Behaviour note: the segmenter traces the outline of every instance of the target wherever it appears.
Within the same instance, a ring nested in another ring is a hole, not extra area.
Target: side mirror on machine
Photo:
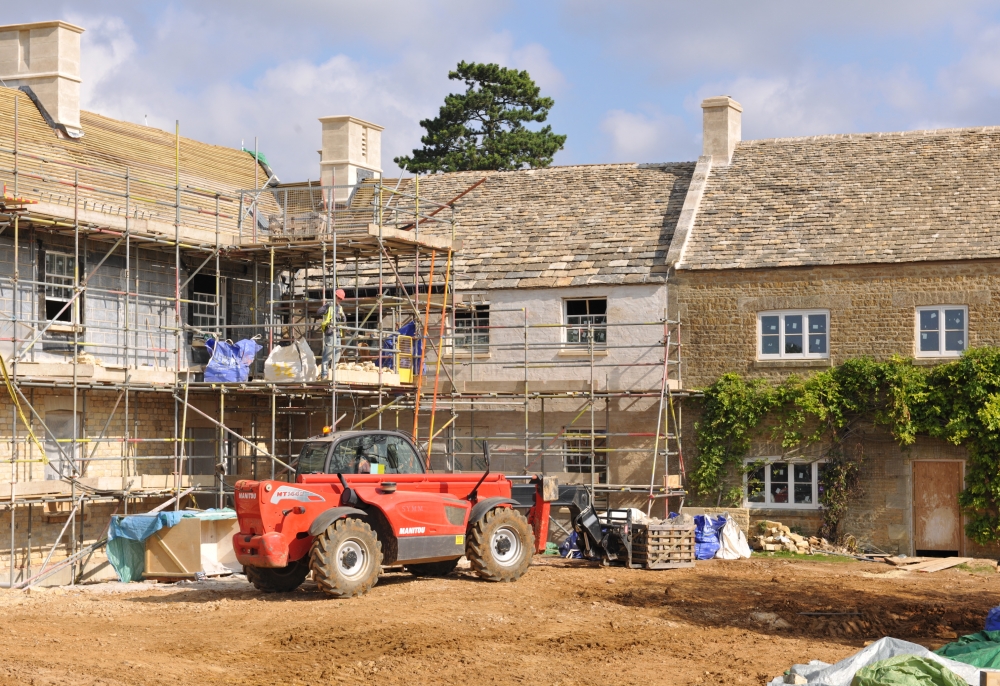
[[[342,473],[338,472],[337,476],[344,490],[341,495],[340,502],[340,506],[345,507],[357,507],[360,501],[355,491],[349,487]]]

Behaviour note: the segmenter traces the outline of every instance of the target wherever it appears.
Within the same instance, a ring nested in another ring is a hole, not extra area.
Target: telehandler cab
[[[554,479],[533,477],[527,482],[535,487],[531,502],[512,498],[512,483],[502,474],[490,474],[488,446],[483,445],[487,471],[481,474],[427,474],[421,454],[406,435],[392,431],[340,431],[307,440],[299,455],[294,482],[241,480],[235,484],[235,501],[240,530],[233,538],[236,555],[253,585],[263,592],[288,592],[299,586],[309,574],[326,595],[341,598],[362,595],[375,585],[383,567],[401,564],[415,576],[444,576],[454,570],[464,554],[479,577],[493,581],[515,581],[527,571],[534,553],[545,550],[551,501],[558,499],[558,486]]]

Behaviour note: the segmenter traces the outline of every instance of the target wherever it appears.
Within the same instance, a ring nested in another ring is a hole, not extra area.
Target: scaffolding
[[[587,485],[598,502],[654,503],[684,497],[680,321],[668,313],[665,285],[662,311],[642,322],[587,321],[586,325],[535,321],[526,307],[491,306],[489,323],[477,322],[483,299],[455,291],[456,198],[442,204],[421,196],[420,179],[363,181],[352,186],[284,185],[261,178],[253,189],[203,188],[184,183],[178,126],[173,183],[125,168],[99,168],[19,148],[18,101],[15,96],[12,146],[0,146],[0,233],[11,238],[12,273],[0,277],[0,299],[11,304],[0,316],[0,365],[10,406],[9,489],[0,492],[10,518],[9,587],[25,586],[68,566],[75,581],[107,531],[86,533],[87,512],[100,505],[122,514],[190,503],[226,506],[238,478],[292,479],[300,445],[327,425],[337,429],[390,428],[410,433],[431,470],[482,470],[480,445],[490,443],[502,469],[510,474],[567,472],[567,444],[573,444],[571,477]],[[265,380],[264,359],[276,348],[303,341],[318,357],[324,345],[317,312],[339,289],[347,291],[338,342],[339,359],[328,378]],[[242,382],[204,381],[204,365],[211,357],[206,340],[259,340],[264,348]],[[607,467],[615,456],[643,454],[645,477],[613,480]],[[613,426],[613,404],[644,406],[645,429]],[[39,404],[57,395],[73,419],[58,431]],[[52,542],[32,533],[34,507],[62,528]],[[114,319],[85,318],[87,300],[115,303]],[[56,244],[62,249],[62,272],[39,267],[41,252]],[[18,546],[17,516],[26,513],[27,530]],[[47,553],[39,573],[32,566],[33,549]],[[546,425],[546,413],[565,419],[558,427]],[[59,564],[48,565],[62,545]],[[118,275],[100,269],[114,263]],[[518,430],[505,430],[515,416]],[[100,428],[86,426],[92,414]]]

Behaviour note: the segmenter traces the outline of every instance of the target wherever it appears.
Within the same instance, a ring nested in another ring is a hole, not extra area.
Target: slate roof
[[[460,172],[420,177],[420,197],[445,204],[481,179],[487,180],[455,203],[457,222],[456,236],[464,243],[455,258],[456,289],[525,288],[662,282],[666,276],[665,258],[694,168],[694,162],[656,165],[614,164],[568,166],[508,172]],[[443,225],[421,227],[421,231],[443,232]],[[412,180],[405,180],[399,189],[412,193]],[[395,182],[386,180],[386,185],[392,188]]]
[[[1000,258],[1000,127],[962,129],[841,135],[747,141],[738,144],[730,167],[712,168],[697,216],[678,268],[695,269],[723,269]]]

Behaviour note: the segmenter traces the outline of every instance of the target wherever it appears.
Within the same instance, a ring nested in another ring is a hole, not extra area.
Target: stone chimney
[[[716,96],[704,100],[701,104],[703,111],[703,155],[712,157],[712,166],[726,166],[730,164],[736,145],[741,139],[741,124],[742,106],[729,96]]]
[[[381,133],[384,127],[346,115],[320,117],[322,128],[322,143],[320,167],[320,177],[322,186],[338,186],[335,192],[335,202],[346,202],[351,193],[350,187],[368,178],[380,178],[382,173],[381,164]]]
[[[61,21],[43,22],[0,26],[0,78],[8,88],[29,87],[33,100],[61,133],[76,138],[82,135],[80,120],[80,37],[84,29]]]

